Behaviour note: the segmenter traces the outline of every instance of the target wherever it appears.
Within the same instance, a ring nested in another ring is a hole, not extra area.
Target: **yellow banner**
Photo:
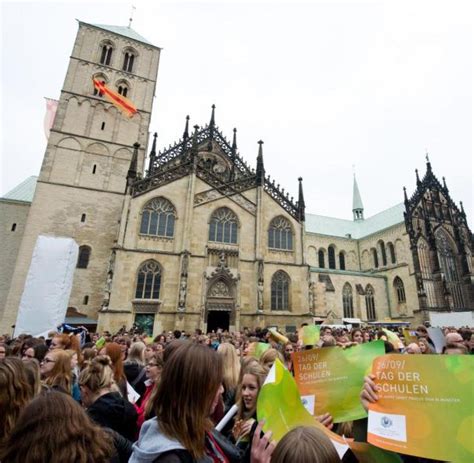
[[[474,461],[474,357],[466,355],[392,355],[377,358],[374,362],[372,371],[376,378],[379,400],[369,406],[368,442],[382,448],[404,454],[458,463]]]

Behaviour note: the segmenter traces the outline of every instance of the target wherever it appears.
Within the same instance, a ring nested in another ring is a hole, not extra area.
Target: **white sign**
[[[25,333],[35,336],[46,336],[49,331],[54,330],[64,322],[73,281],[74,273],[78,256],[78,246],[72,238],[47,236],[40,235],[37,239],[20,303],[15,327],[14,336]]]

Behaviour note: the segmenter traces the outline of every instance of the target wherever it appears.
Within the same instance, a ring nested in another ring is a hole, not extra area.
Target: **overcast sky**
[[[216,123],[229,140],[237,126],[240,155],[254,166],[259,139],[264,140],[264,160],[267,173],[296,197],[298,176],[302,176],[308,213],[351,219],[353,164],[355,169],[367,217],[403,201],[403,185],[412,193],[415,186],[415,167],[424,173],[426,149],[439,180],[444,174],[454,201],[463,201],[471,227],[474,222],[473,197],[472,110],[472,11],[469,1],[371,1],[256,2],[137,1],[132,28],[154,44],[163,48],[150,132],[158,131],[160,148],[180,139],[188,113],[192,124],[203,125],[209,121],[211,104],[216,104]],[[43,129],[44,97],[58,98],[77,31],[76,19],[97,24],[127,25],[132,3],[104,2],[14,2],[2,2],[1,11],[1,152],[2,156],[0,194],[5,193],[27,177],[38,174],[46,145]]]

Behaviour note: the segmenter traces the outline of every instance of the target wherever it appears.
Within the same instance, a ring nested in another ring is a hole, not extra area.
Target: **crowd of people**
[[[245,329],[238,332],[219,331],[205,334],[198,330],[192,333],[178,331],[162,333],[154,338],[123,329],[119,333],[51,332],[47,338],[21,335],[15,338],[0,335],[0,463],[77,462],[85,463],[120,462],[142,463],[215,462],[303,462],[331,463],[341,461],[334,447],[325,433],[314,427],[297,427],[288,432],[276,445],[270,432],[262,433],[262,423],[257,422],[257,398],[271,367],[277,358],[293,373],[293,352],[310,348],[348,348],[382,338],[387,353],[436,355],[436,347],[425,326],[418,326],[409,340],[404,338],[405,331],[396,332],[402,344],[394,343],[390,331],[370,328],[334,328],[323,325],[316,346],[305,346],[295,332],[277,337],[271,329]],[[474,353],[474,330],[445,328],[442,355],[464,355]],[[314,418],[335,432],[358,441],[366,441],[367,420],[334,424],[328,413]],[[366,377],[361,393],[363,407],[377,400],[376,387],[372,377]],[[233,407],[237,412],[219,432],[214,428]],[[258,342],[267,344],[265,352],[256,357],[253,349]],[[342,461],[357,461],[349,450]],[[427,461],[402,455],[404,461]]]

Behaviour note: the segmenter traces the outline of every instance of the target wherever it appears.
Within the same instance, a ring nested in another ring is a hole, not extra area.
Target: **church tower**
[[[71,55],[53,127],[50,134],[25,232],[19,252],[0,328],[0,332],[8,330],[15,320],[36,239],[41,234],[72,237],[81,248],[69,305],[95,319],[103,300],[111,251],[116,241],[130,164],[133,158],[137,176],[143,172],[147,140],[161,51],[129,27],[86,24],[79,21],[79,29]],[[131,118],[124,115],[93,88],[93,78],[105,83],[106,86],[132,101],[138,112]]]

